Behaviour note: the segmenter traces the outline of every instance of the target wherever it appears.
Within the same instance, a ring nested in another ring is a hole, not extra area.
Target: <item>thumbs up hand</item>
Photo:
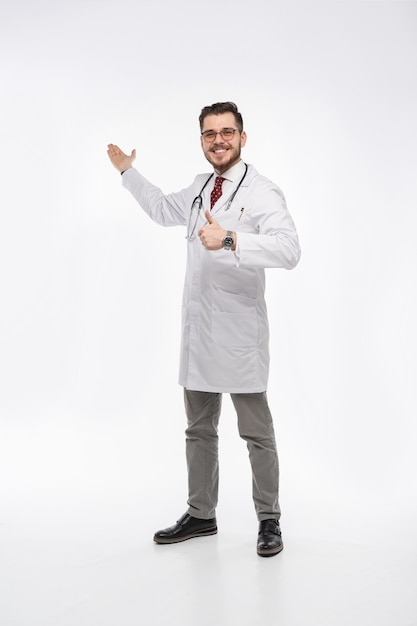
[[[209,210],[205,210],[205,214],[208,224],[201,228],[198,234],[203,245],[207,250],[220,250],[223,246],[223,240],[227,233],[227,231],[223,229],[213,217]],[[234,236],[235,239],[235,233]]]

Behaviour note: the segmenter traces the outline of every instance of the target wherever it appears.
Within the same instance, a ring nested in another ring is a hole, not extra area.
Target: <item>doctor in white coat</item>
[[[218,532],[215,512],[218,494],[218,439],[217,434],[222,392],[230,394],[237,413],[239,434],[247,443],[252,470],[253,500],[259,524],[256,552],[261,556],[273,556],[283,549],[279,520],[281,515],[278,498],[279,477],[278,460],[273,424],[266,397],[269,365],[269,335],[265,297],[265,267],[292,269],[299,262],[300,249],[296,230],[280,188],[241,160],[241,150],[247,142],[242,117],[234,103],[221,102],[203,108],[200,115],[201,144],[205,157],[213,167],[214,172],[198,175],[189,187],[179,192],[166,195],[132,167],[137,152],[126,155],[114,143],[107,146],[111,163],[122,173],[122,182],[154,222],[166,226],[184,225],[187,233],[188,254],[182,306],[182,337],[179,382],[183,388],[187,419],[186,444],[189,495],[187,512],[172,526],[156,532],[154,538],[157,543],[174,543]]]

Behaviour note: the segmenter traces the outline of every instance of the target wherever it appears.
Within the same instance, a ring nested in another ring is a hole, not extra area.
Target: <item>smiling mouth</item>
[[[226,153],[227,150],[224,148],[220,148],[222,149],[215,149],[212,151],[216,154],[221,154]]]

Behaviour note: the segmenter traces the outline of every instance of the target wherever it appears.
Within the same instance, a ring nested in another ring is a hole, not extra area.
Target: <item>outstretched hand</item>
[[[118,146],[113,144],[109,144],[107,152],[110,159],[114,167],[120,172],[122,172],[132,167],[133,162],[136,158],[136,149],[132,150],[131,155],[128,155],[122,152]]]
[[[202,243],[204,247],[208,250],[217,250],[223,248],[223,240],[227,233],[216,221],[213,217],[209,210],[205,210],[205,214],[208,224],[201,228],[199,232],[199,236]]]

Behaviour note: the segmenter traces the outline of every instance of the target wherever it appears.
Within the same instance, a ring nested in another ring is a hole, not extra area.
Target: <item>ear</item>
[[[246,143],[247,137],[246,132],[244,131],[242,131],[241,136],[241,147],[244,147]]]

